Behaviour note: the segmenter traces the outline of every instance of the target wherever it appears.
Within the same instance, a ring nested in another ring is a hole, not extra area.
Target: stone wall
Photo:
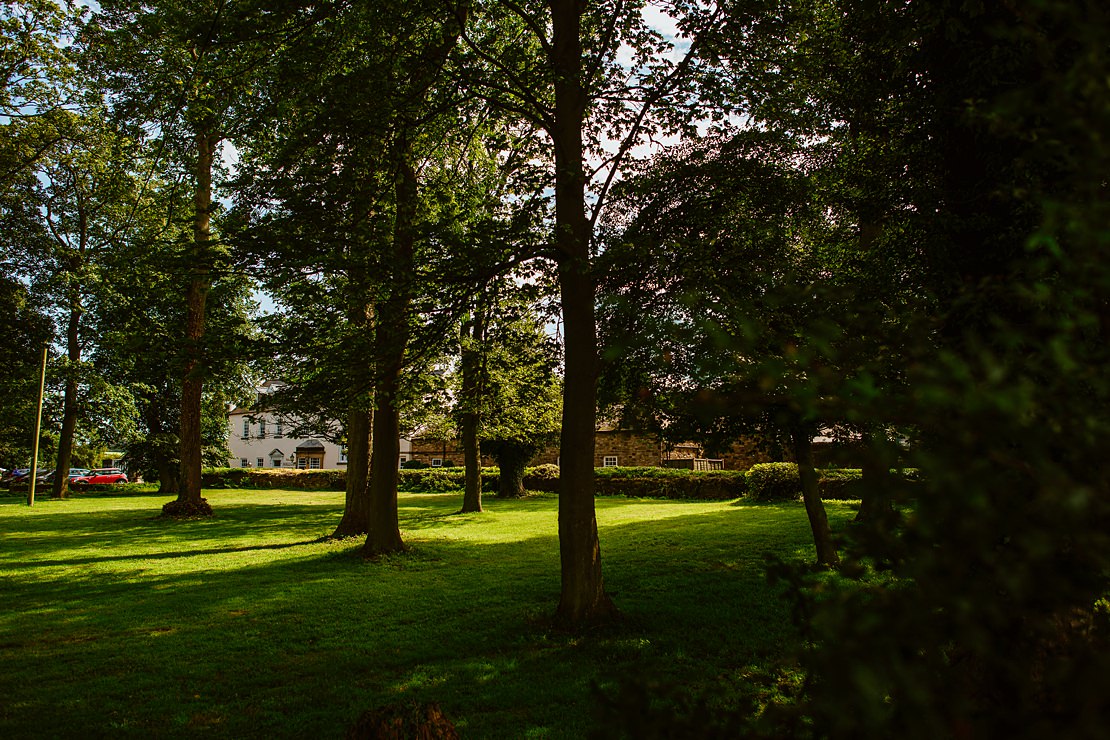
[[[744,438],[732,444],[719,458],[724,461],[724,470],[746,470],[755,464],[780,461],[784,458],[777,459],[758,443],[755,438]]]
[[[662,466],[663,452],[659,441],[652,435],[629,431],[606,430],[596,432],[594,466],[603,468],[605,456],[616,457],[618,466],[636,467]],[[543,450],[533,458],[530,465],[558,464],[560,453],[558,445],[553,445]]]
[[[464,466],[464,456],[460,440],[444,440],[428,438],[418,438],[412,440],[410,449],[407,455],[407,460],[416,460],[429,466],[433,466],[433,460],[438,459],[459,467]],[[483,467],[495,466],[496,462],[487,455],[482,455],[481,462]]]
[[[617,457],[617,466],[628,467],[662,466],[662,450],[660,442],[653,436],[629,431],[598,431],[596,435],[595,454],[595,468],[604,466],[605,457]]]

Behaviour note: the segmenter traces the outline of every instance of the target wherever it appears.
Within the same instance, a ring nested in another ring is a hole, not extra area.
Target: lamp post
[[[39,389],[37,401],[37,409],[35,421],[35,429],[33,441],[33,452],[31,468],[29,472],[30,481],[29,485],[28,506],[33,506],[34,502],[37,474],[37,469],[41,424],[41,419],[45,382],[45,377],[48,349],[48,345],[44,343],[43,347]]]

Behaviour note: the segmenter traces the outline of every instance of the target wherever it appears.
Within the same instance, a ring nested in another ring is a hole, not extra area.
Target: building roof
[[[319,440],[313,439],[309,439],[297,446],[297,450],[309,450],[324,449],[324,445]]]

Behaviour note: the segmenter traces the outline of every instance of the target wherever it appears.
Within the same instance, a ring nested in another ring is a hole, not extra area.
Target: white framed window
[[[320,458],[313,457],[309,459],[309,469],[321,469],[321,462]]]
[[[431,466],[434,467],[440,467],[442,466],[443,460],[439,458],[433,458],[431,461]]]
[[[241,439],[248,439],[250,436],[250,422],[249,418],[245,417],[243,419],[243,425]]]
[[[256,459],[256,467],[260,468],[264,467],[264,459],[260,457]]]
[[[281,420],[277,419],[275,422],[275,429],[274,438],[283,438],[283,425]]]
[[[338,459],[338,463],[348,463],[347,452],[347,448],[341,448]]]
[[[617,456],[604,456],[603,461],[603,467],[618,467],[618,460]]]
[[[266,438],[266,419],[259,419],[259,438]]]
[[[407,455],[401,454],[399,457],[399,463],[398,461],[399,468],[403,463],[407,462]]]
[[[278,468],[282,467],[282,459],[276,457],[271,459],[271,467]]]
[[[251,467],[247,458],[241,458],[240,461],[240,466],[243,468]]]

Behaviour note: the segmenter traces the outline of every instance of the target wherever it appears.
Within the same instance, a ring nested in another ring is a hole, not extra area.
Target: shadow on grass
[[[15,563],[9,567],[14,569],[38,567],[85,565],[96,563],[123,562],[134,560],[157,560],[183,558],[198,556],[217,555],[272,550],[282,550],[316,544],[321,540],[317,539],[299,542],[205,549],[196,549],[168,552],[137,553],[125,555],[111,555],[52,560],[37,560],[24,563]]]
[[[339,506],[240,503],[219,508],[217,520],[130,526],[136,511],[35,516],[34,528],[63,537],[68,524],[110,541],[162,535],[150,554],[61,557],[32,564],[78,567],[28,576],[19,571],[0,582],[5,602],[19,606],[0,617],[0,674],[10,678],[9,712],[0,717],[0,734],[52,736],[78,726],[97,736],[125,726],[144,736],[187,736],[211,719],[217,736],[338,736],[362,709],[403,700],[437,701],[468,737],[580,737],[588,734],[595,684],[612,684],[631,674],[694,684],[729,675],[791,638],[787,611],[763,576],[762,553],[770,550],[788,558],[809,544],[806,518],[800,503],[707,510],[673,505],[662,518],[601,523],[606,580],[626,618],[611,629],[579,637],[556,633],[546,628],[559,592],[558,542],[553,521],[550,533],[499,542],[433,537],[436,529],[482,528],[482,516],[455,516],[455,498],[407,495],[399,502],[411,552],[368,564],[355,557],[358,539],[337,544],[303,540],[305,530],[338,520]],[[183,563],[179,572],[111,570],[114,561],[167,560],[187,555],[238,556],[252,552],[271,560],[235,563],[230,567]],[[257,534],[295,541],[196,548],[196,539]],[[554,500],[489,502],[495,511],[555,514]],[[653,508],[650,500],[599,499],[599,513],[634,514],[628,507]],[[82,679],[81,695],[63,703],[76,675]],[[105,569],[82,568],[100,561]]]

